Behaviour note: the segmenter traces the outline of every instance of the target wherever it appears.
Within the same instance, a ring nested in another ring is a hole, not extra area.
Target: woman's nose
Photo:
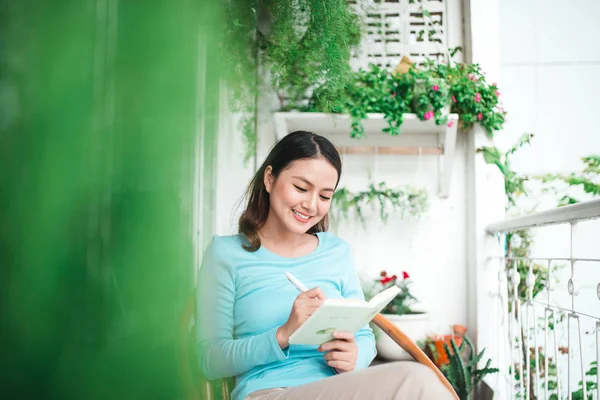
[[[302,202],[302,206],[310,215],[314,215],[316,213],[317,195],[310,195],[305,198],[303,204]]]

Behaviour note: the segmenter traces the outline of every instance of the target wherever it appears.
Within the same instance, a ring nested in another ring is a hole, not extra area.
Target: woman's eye
[[[306,192],[307,190],[301,187],[294,185],[298,191],[302,192]]]
[[[322,199],[326,201],[330,200],[330,197],[325,196],[321,196]]]

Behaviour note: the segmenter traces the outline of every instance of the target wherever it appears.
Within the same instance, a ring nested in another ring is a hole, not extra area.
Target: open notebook
[[[352,299],[325,299],[322,305],[289,337],[289,344],[314,345],[319,345],[333,339],[332,333],[336,331],[343,331],[356,332],[370,322],[387,304],[393,300],[401,289],[394,285],[376,295],[368,302],[362,300]]]

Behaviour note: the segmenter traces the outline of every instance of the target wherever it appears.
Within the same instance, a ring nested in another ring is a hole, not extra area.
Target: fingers
[[[325,352],[329,351],[330,352],[333,350],[339,350],[348,352],[349,351],[354,347],[354,345],[344,340],[331,340],[320,345],[318,349],[319,352]]]
[[[339,352],[328,352],[324,357],[327,365],[331,367],[337,369],[338,373],[343,372],[353,371],[356,367],[356,358],[353,353]]]
[[[353,342],[355,341],[354,335],[352,332],[342,331],[337,331],[332,334],[332,335],[335,339],[339,339],[348,341]]]
[[[322,300],[326,298],[323,292],[320,287],[316,287],[302,293],[297,297],[300,298],[315,298],[315,297]]]
[[[327,361],[327,365],[339,371],[337,372],[342,372],[353,371],[355,367],[354,365],[348,362],[344,361],[334,360],[336,361]]]
[[[354,359],[353,354],[348,352],[336,351],[332,351],[330,352],[329,352],[323,356],[326,361],[339,361],[344,362],[353,363]]]
[[[317,351],[326,352],[324,358],[328,366],[334,368],[339,372],[345,372],[354,370],[356,365],[358,349],[352,332],[346,332],[341,331],[333,333],[334,339],[320,345]]]

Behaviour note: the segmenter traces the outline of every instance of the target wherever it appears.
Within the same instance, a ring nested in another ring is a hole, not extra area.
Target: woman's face
[[[303,234],[320,221],[329,211],[331,200],[338,178],[337,170],[323,157],[314,159],[303,159],[294,161],[274,179],[271,167],[267,167],[264,178],[266,190],[270,195],[270,207],[269,218],[275,218],[278,225],[294,233]]]

